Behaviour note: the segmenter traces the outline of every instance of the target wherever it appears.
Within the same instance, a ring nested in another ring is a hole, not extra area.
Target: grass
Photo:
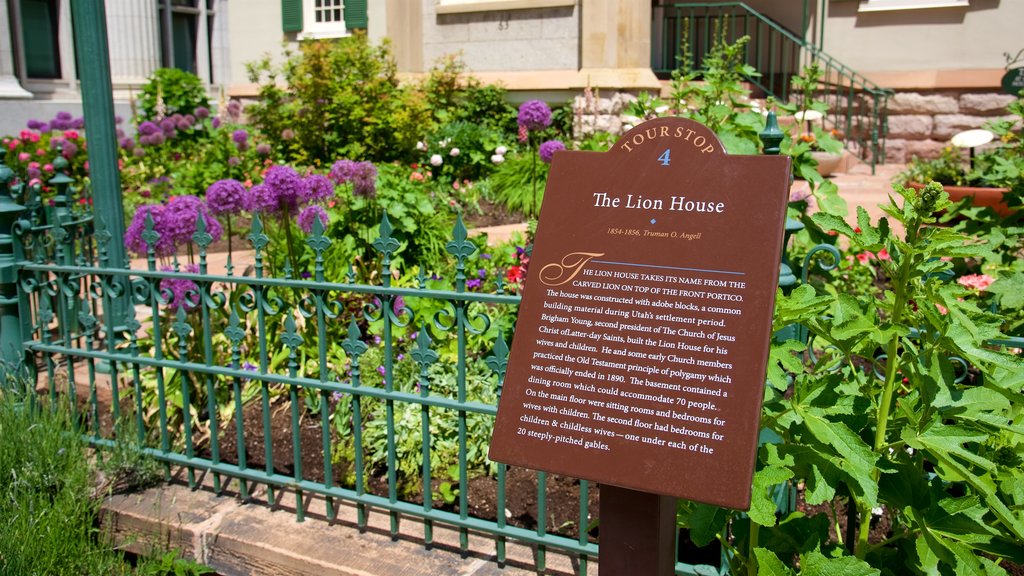
[[[98,528],[97,519],[100,501],[94,493],[95,473],[85,446],[74,431],[74,426],[67,409],[46,407],[33,402],[23,402],[13,393],[0,389],[0,576],[66,575],[197,574],[206,573],[204,568],[187,561],[179,561],[173,552],[161,558],[133,561],[106,543]]]

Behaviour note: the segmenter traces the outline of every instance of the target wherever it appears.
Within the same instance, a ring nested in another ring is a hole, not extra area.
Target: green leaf
[[[929,485],[919,467],[909,463],[897,463],[892,473],[882,475],[879,482],[879,499],[895,509],[903,509],[909,507],[920,510],[927,509],[930,500],[929,495]]]
[[[694,504],[694,509],[684,520],[684,524],[689,528],[691,541],[698,547],[707,545],[716,539],[718,534],[724,532],[729,513],[724,509],[710,504]]]
[[[820,209],[831,214],[845,217],[848,213],[848,208],[844,199],[839,194],[838,187],[832,180],[825,180],[814,193],[818,201]]]
[[[810,505],[817,505],[832,500],[836,494],[835,488],[826,479],[817,465],[812,465],[811,468],[812,475],[806,480],[806,488],[804,496],[806,502]]]
[[[813,411],[797,405],[795,407],[802,412],[804,423],[815,438],[833,448],[834,453],[831,459],[837,461],[837,465],[847,473],[861,489],[867,504],[873,506],[877,505],[878,487],[872,479],[872,473],[878,457],[865,442],[844,423],[830,421],[820,416]]]
[[[754,553],[757,563],[757,574],[760,576],[785,576],[794,574],[792,570],[785,566],[773,552],[764,548],[754,548]]]
[[[841,217],[832,213],[817,212],[811,216],[814,223],[826,231],[835,231],[849,237],[856,236],[853,228]]]
[[[790,467],[794,463],[792,457],[779,458],[776,446],[770,443],[764,447],[768,455],[767,459],[768,463],[754,474],[752,492],[751,506],[748,515],[752,521],[763,526],[774,526],[776,522],[777,505],[771,494],[776,486],[785,482],[793,477],[793,472]]]
[[[813,551],[801,556],[801,576],[879,576],[881,572],[864,561],[851,556],[844,556],[836,558],[830,558],[817,551]]]

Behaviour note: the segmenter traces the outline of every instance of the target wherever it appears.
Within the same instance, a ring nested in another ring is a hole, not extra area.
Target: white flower
[[[440,146],[445,147],[447,146],[450,141],[450,139],[449,138],[445,138],[439,142]]]
[[[501,156],[505,155],[507,152],[507,148],[504,146],[498,146],[495,150],[495,154]]]
[[[624,124],[623,127],[623,131],[628,131],[635,127],[631,124]]]
[[[501,154],[495,154],[491,156],[491,162],[495,164],[499,164],[503,162],[505,157]]]
[[[449,151],[450,156],[455,157],[459,155],[460,153],[460,149],[456,147],[454,147]]]
[[[430,159],[430,164],[435,167],[439,166],[443,164],[443,160],[440,154],[433,154]]]
[[[420,151],[424,151],[427,150],[427,145],[422,141],[418,141],[416,144],[416,150]]]
[[[669,106],[667,105],[661,105],[663,106],[659,106],[654,109],[655,113],[659,114],[663,114],[669,110]]]

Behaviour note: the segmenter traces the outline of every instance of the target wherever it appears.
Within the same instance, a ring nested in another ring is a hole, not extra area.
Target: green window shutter
[[[303,28],[303,21],[302,0],[281,0],[282,22],[282,27],[284,32],[301,32]]]
[[[351,29],[366,29],[368,24],[367,7],[367,0],[345,0],[344,5],[344,17],[346,28]]]

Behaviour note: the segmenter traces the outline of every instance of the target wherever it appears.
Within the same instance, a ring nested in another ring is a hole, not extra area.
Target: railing
[[[30,211],[10,198],[30,204],[32,190],[9,190],[10,171],[0,164],[0,200],[12,241],[23,352],[17,365],[0,361],[0,375],[42,382],[51,402],[68,402],[82,426],[84,440],[96,446],[129,445],[165,464],[165,477],[183,469],[190,486],[198,488],[197,473],[207,472],[217,493],[229,490],[248,500],[257,484],[265,487],[270,504],[293,500],[297,522],[306,518],[309,494],[323,496],[325,517],[334,519],[340,500],[355,504],[359,525],[365,528],[370,508],[387,512],[392,535],[399,535],[401,517],[423,518],[423,541],[430,543],[435,522],[458,527],[462,550],[468,550],[470,531],[493,535],[497,562],[504,562],[508,538],[535,546],[538,572],[545,569],[545,550],[557,550],[575,557],[582,575],[599,548],[590,534],[593,486],[579,480],[571,529],[549,525],[546,511],[552,504],[545,472],[515,471],[537,477],[535,522],[517,525],[505,516],[509,467],[484,458],[507,362],[507,339],[520,298],[499,286],[496,294],[467,290],[466,262],[478,249],[459,220],[446,247],[453,265],[446,280],[429,279],[423,270],[400,281],[390,262],[399,246],[385,214],[374,244],[377,283],[357,282],[353,266],[341,279],[326,279],[324,254],[332,242],[318,225],[304,242],[313,254],[310,279],[268,276],[268,260],[273,258],[264,224],[254,216],[251,233],[251,275],[213,269],[204,219],[198,217],[190,268],[184,255],[167,257],[168,268],[157,267],[158,237],[151,220],[143,236],[150,250],[143,262],[115,267],[107,249],[115,240],[84,206],[71,188],[64,187],[56,212],[37,202]],[[489,478],[496,490],[496,517],[481,518],[471,515],[473,477]],[[127,297],[131,302],[129,318],[117,327],[112,302]],[[718,574],[719,568],[679,563],[676,574]],[[286,429],[284,451],[269,440],[283,423]],[[314,434],[316,471],[311,471],[307,437]]]
[[[750,37],[746,53],[746,63],[758,71],[760,76],[747,78],[764,95],[787,101],[791,98],[790,80],[812,62],[817,62],[825,73],[815,98],[828,103],[827,123],[840,131],[847,148],[874,166],[885,159],[885,141],[887,134],[887,104],[892,92],[879,86],[742,2],[722,3],[667,3],[656,5],[653,10],[652,35],[652,69],[663,79],[682,65],[692,70],[700,70],[705,57],[717,41],[734,42],[745,35]]]

